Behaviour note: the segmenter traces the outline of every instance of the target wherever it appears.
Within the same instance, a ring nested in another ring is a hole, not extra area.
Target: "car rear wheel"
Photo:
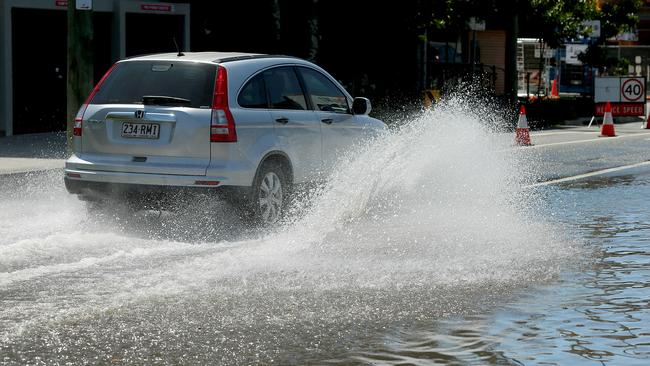
[[[267,226],[277,223],[282,217],[289,193],[289,183],[285,171],[281,165],[275,162],[266,162],[260,169],[253,185],[253,192],[251,206],[255,221],[262,225]]]

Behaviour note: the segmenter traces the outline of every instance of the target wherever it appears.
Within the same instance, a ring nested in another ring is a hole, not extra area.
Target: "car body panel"
[[[277,144],[270,112],[265,109],[246,109],[234,107],[231,112],[235,120],[238,139],[237,143],[211,143],[211,162],[208,168],[208,175],[228,175],[230,184],[241,186],[251,186],[255,173],[262,157],[275,148]]]
[[[317,119],[321,123],[322,139],[322,153],[325,171],[331,171],[334,167],[335,163],[339,161],[354,144],[360,142],[361,138],[361,130],[363,126],[359,121],[358,115],[344,114],[320,111],[316,111]]]
[[[274,127],[276,137],[277,149],[285,152],[293,164],[294,179],[297,183],[301,183],[315,179],[322,173],[322,147],[321,126],[314,111],[306,110],[271,110],[270,112],[274,121],[281,119],[287,119],[286,123],[275,122]]]
[[[197,182],[219,182],[218,186],[250,187],[264,158],[270,155],[282,155],[289,162],[294,184],[318,179],[327,170],[332,168],[335,160],[360,139],[386,128],[382,122],[365,115],[319,111],[264,108],[242,108],[236,99],[247,81],[266,70],[282,67],[306,67],[321,73],[340,88],[350,106],[353,99],[342,86],[323,69],[307,61],[291,57],[236,53],[205,52],[197,53],[152,55],[123,60],[118,63],[141,62],[194,62],[226,68],[228,77],[228,106],[234,120],[237,137],[237,142],[209,142],[212,109],[204,107],[167,106],[132,104],[89,104],[83,116],[82,136],[73,138],[74,154],[66,161],[66,180],[154,186],[197,186]],[[123,123],[152,123],[160,125],[159,135],[157,139],[122,137]],[[332,123],[323,123],[324,119],[332,119]],[[286,123],[275,121],[286,118]]]
[[[85,110],[89,118],[84,118],[80,154],[89,158],[93,158],[95,163],[86,167],[90,170],[117,171],[168,174],[205,175],[210,161],[211,144],[204,136],[209,136],[210,128],[211,110],[207,110],[191,108],[139,106],[131,105],[91,105]],[[123,123],[133,123],[150,124],[159,126],[159,137],[155,139],[125,137],[121,136]],[[135,117],[135,111],[144,111],[142,119]]]

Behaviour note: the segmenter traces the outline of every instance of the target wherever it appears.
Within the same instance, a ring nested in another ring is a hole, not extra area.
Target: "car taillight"
[[[74,120],[73,135],[76,136],[81,136],[82,134],[82,126],[83,114],[84,114],[87,107],[87,104],[83,104],[80,108]]]
[[[93,89],[86,99],[84,103],[80,107],[74,121],[73,136],[82,136],[82,125],[83,117],[87,108],[105,80],[112,71],[116,66],[118,64],[114,64],[103,76]]]
[[[234,119],[229,109],[228,103],[227,78],[227,72],[225,68],[219,65],[218,69],[215,84],[212,109],[210,132],[210,142],[236,142],[237,138]]]

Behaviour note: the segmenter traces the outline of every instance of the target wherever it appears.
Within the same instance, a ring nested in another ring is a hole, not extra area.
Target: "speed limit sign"
[[[621,81],[621,93],[622,101],[629,102],[637,102],[645,100],[645,94],[643,78],[626,78]]]
[[[613,117],[622,116],[645,116],[646,104],[645,78],[641,77],[615,77],[607,76],[605,77],[595,77],[594,89],[595,115],[602,116],[607,103],[611,103]]]

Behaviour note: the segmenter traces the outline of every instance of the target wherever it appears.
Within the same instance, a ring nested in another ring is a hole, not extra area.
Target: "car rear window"
[[[292,67],[280,67],[268,70],[263,73],[265,82],[268,88],[271,107],[274,109],[307,110],[307,105],[306,100],[296,74]]]
[[[245,85],[239,95],[238,100],[239,105],[245,108],[268,108],[267,96],[266,93],[264,79],[262,74],[258,74]]]
[[[212,103],[215,81],[216,65],[212,65],[200,63],[182,62],[130,61],[118,64],[104,82],[91,102],[93,104],[143,104],[143,96],[164,96],[189,100],[188,106],[195,108],[210,108]]]

